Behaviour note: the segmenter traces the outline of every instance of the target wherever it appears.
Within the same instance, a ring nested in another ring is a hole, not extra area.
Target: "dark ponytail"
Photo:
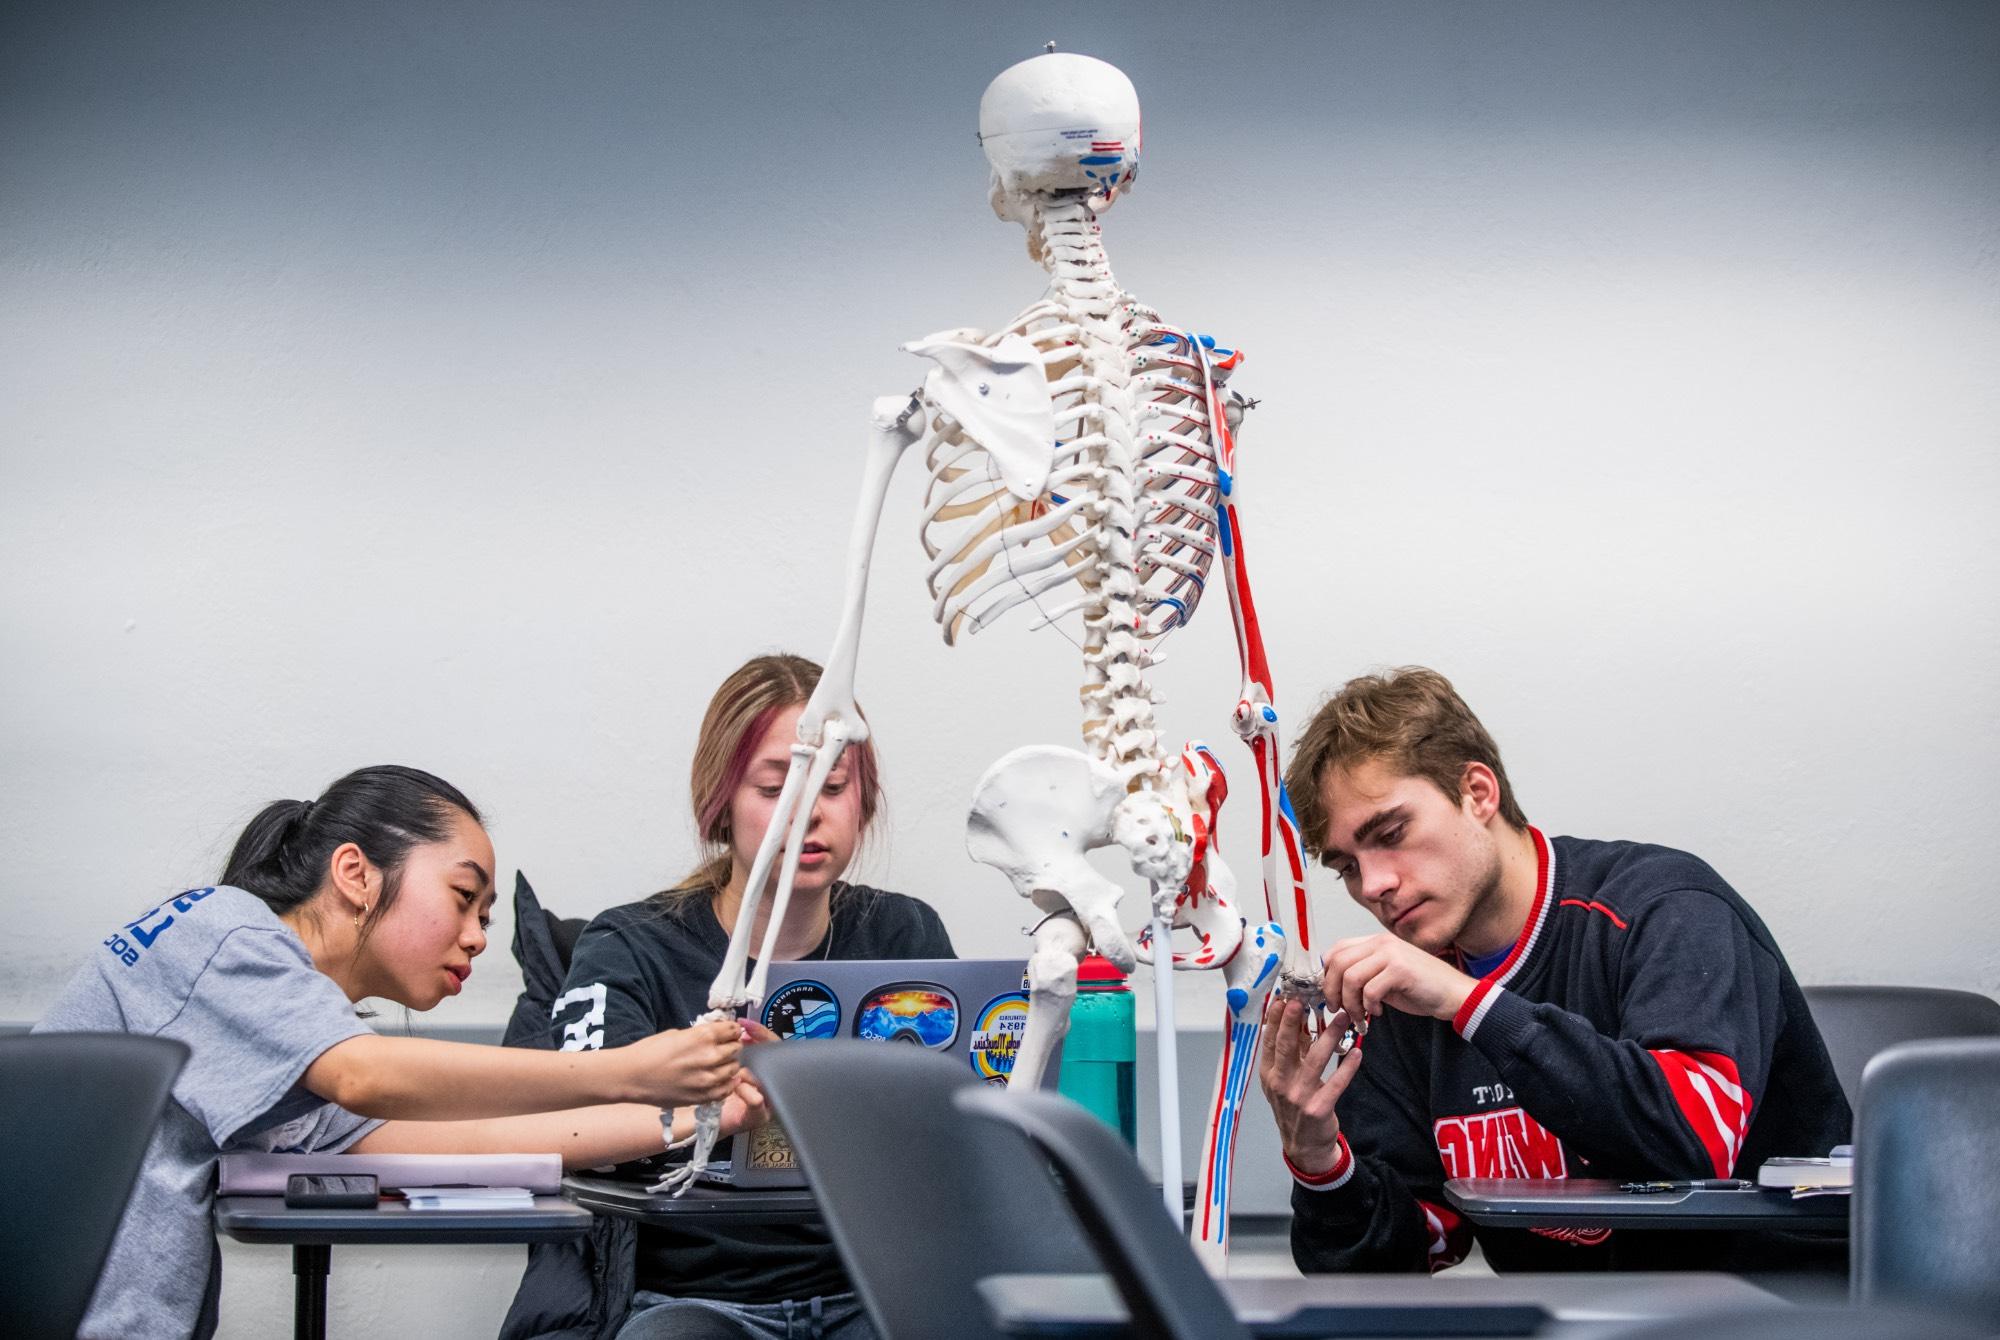
[[[252,892],[280,915],[301,907],[314,897],[325,882],[333,852],[345,843],[353,842],[384,874],[383,892],[368,918],[371,926],[395,899],[405,858],[414,846],[447,837],[455,810],[481,822],[479,811],[459,790],[429,773],[399,765],[383,765],[359,769],[333,783],[317,801],[281,800],[264,807],[242,831],[229,857],[219,882]]]

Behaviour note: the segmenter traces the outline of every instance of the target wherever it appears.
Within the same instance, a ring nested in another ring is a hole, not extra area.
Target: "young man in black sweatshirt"
[[[1272,999],[1259,1071],[1294,1179],[1294,1258],[1304,1272],[1437,1270],[1463,1259],[1475,1235],[1495,1269],[1610,1269],[1838,1266],[1841,1244],[1797,1235],[1591,1229],[1477,1230],[1448,1207],[1441,1184],[1452,1177],[1671,1179],[1749,1176],[1771,1155],[1820,1155],[1848,1138],[1852,1115],[1796,981],[1767,928],[1736,892],[1698,857],[1659,846],[1544,836],[1521,812],[1492,739],[1441,674],[1413,667],[1349,682],[1305,727],[1287,779],[1306,846],[1386,930],[1331,945],[1322,982],[1329,1002],[1371,1021],[1365,1040],[1332,1071],[1334,1030],[1308,1040],[1300,1005]]]

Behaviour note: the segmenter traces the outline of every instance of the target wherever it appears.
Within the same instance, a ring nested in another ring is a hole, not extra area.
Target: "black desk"
[[[749,1188],[699,1181],[678,1198],[668,1193],[649,1193],[642,1184],[626,1180],[586,1175],[568,1175],[562,1180],[562,1196],[595,1213],[630,1219],[650,1225],[685,1225],[694,1220],[708,1226],[783,1224],[818,1224],[822,1222],[816,1198],[810,1188]],[[1195,1183],[1184,1183],[1184,1199],[1190,1207],[1194,1201]]]
[[[303,1340],[323,1340],[325,1333],[325,1298],[331,1244],[372,1243],[439,1244],[551,1242],[579,1237],[588,1231],[592,1214],[557,1196],[536,1196],[532,1209],[411,1211],[402,1201],[384,1201],[375,1209],[292,1209],[278,1196],[218,1196],[213,1213],[218,1230],[239,1242],[292,1245],[295,1277],[295,1335]]]
[[[806,1188],[744,1188],[699,1181],[682,1196],[648,1192],[644,1185],[630,1181],[585,1175],[570,1175],[562,1180],[562,1196],[586,1210],[654,1225],[701,1223],[705,1226],[820,1223],[820,1212],[813,1192]]]
[[[1787,1189],[1693,1190],[1647,1193],[1624,1193],[1615,1180],[1454,1179],[1444,1183],[1444,1194],[1451,1205],[1476,1223],[1489,1227],[1590,1227],[1664,1229],[1811,1229],[1844,1233],[1848,1222],[1849,1196],[1817,1196],[1794,1200]]]
[[[1553,1318],[1537,1335],[1583,1340],[1614,1334],[1640,1321],[1703,1312],[1789,1306],[1779,1298],[1736,1276],[1712,1273],[1619,1273],[1451,1276],[1359,1274],[1300,1278],[1228,1278],[1217,1281],[1244,1325],[1261,1340],[1283,1337],[1465,1335],[1478,1332],[1439,1329],[1450,1322],[1446,1308],[1464,1309],[1462,1321],[1510,1307],[1539,1306]],[[1010,1336],[1105,1340],[1128,1335],[1129,1317],[1109,1278],[1099,1275],[994,1275],[979,1282],[979,1291],[995,1324]],[[1363,1331],[1361,1324],[1388,1326],[1387,1330]]]

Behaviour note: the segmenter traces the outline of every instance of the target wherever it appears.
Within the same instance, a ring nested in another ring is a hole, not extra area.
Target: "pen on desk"
[[[1623,1183],[1620,1190],[1630,1193],[1641,1194],[1691,1190],[1755,1190],[1755,1183],[1744,1179],[1734,1178],[1709,1178],[1707,1179],[1639,1181]]]

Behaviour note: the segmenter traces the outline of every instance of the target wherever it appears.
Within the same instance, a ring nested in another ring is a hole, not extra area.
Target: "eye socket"
[[[1381,834],[1378,839],[1379,843],[1384,846],[1394,846],[1398,844],[1405,832],[1405,825],[1398,824]]]
[[[755,788],[758,795],[767,799],[776,799],[781,793],[782,787],[777,785],[761,786]]]

